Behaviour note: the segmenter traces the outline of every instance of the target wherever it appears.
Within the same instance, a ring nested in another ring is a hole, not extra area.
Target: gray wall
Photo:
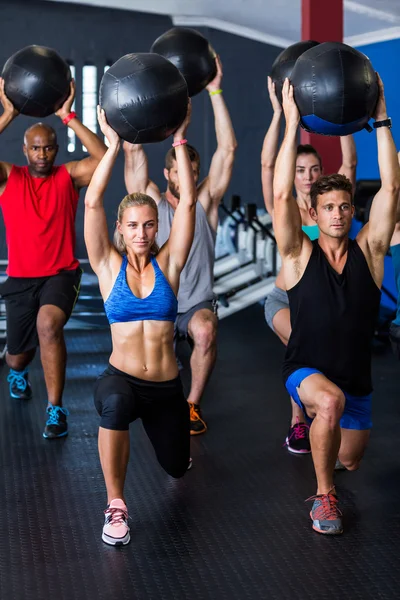
[[[26,45],[37,44],[53,47],[66,59],[80,69],[85,63],[98,66],[99,80],[106,64],[111,64],[126,53],[148,51],[153,41],[172,26],[171,20],[164,16],[71,4],[38,1],[2,0],[0,10],[0,66],[15,52]],[[231,113],[239,145],[232,182],[227,194],[240,194],[244,202],[256,202],[262,206],[260,175],[260,154],[263,137],[271,115],[266,86],[266,78],[272,63],[280,49],[233,35],[206,28],[198,28],[210,41],[222,58],[224,70],[224,95]],[[199,150],[202,160],[202,177],[206,174],[216,144],[209,96],[204,92],[193,99],[193,118],[188,136],[190,142]],[[24,131],[35,121],[31,118],[20,115],[0,137],[0,160],[22,165],[25,161],[21,149]],[[123,156],[121,152],[108,189],[105,202],[111,230],[118,203],[125,193],[123,178]],[[162,172],[164,155],[170,144],[169,140],[159,144],[146,147],[150,160],[150,176],[161,187],[165,186]],[[51,116],[45,120],[57,130],[60,148],[57,164],[81,158],[83,154],[79,151],[71,155],[66,152],[66,129],[55,116]],[[77,256],[86,256],[83,240],[83,190],[77,218]],[[4,227],[1,219],[0,224],[0,258],[7,258]],[[81,81],[77,76],[77,113],[81,115],[80,95]]]

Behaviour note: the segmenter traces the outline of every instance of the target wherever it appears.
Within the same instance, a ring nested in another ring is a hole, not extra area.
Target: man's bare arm
[[[221,93],[212,93],[220,90],[222,79],[222,67],[218,56],[216,59],[217,70],[217,74],[213,81],[206,88],[210,95],[213,110],[214,114],[217,143],[217,148],[212,158],[208,176],[202,183],[199,189],[199,199],[208,216],[211,225],[216,229],[218,222],[218,206],[229,185],[231,179],[237,143],[232,123],[228,109]]]
[[[388,127],[380,127],[376,129],[378,149],[378,159],[381,182],[381,186],[372,203],[368,225],[363,228],[357,237],[360,245],[366,243],[371,256],[384,256],[388,249],[395,225],[400,186],[400,168],[397,153],[391,132]],[[388,119],[383,85],[379,77],[380,94],[375,115],[375,120],[380,121]]]
[[[81,160],[68,162],[65,166],[70,174],[75,186],[79,189],[88,185],[96,168],[108,149],[103,141],[94,133],[89,129],[76,117],[68,122],[67,126],[73,130],[78,138],[89,154],[90,156]],[[71,112],[72,105],[74,101],[76,89],[74,80],[71,81],[70,95],[59,110],[55,114],[62,120],[66,118]]]
[[[158,203],[161,198],[160,190],[154,182],[149,179],[148,168],[148,160],[142,145],[138,144],[132,144],[128,142],[124,142],[123,146],[125,158],[124,172],[125,184],[128,194],[138,192],[147,194],[153,198]]]
[[[4,88],[4,79],[0,77],[0,102],[3,108],[3,112],[0,118],[0,135],[8,126],[19,114],[19,113],[7,96],[6,96]],[[0,161],[0,186],[5,184],[11,171],[12,164]]]

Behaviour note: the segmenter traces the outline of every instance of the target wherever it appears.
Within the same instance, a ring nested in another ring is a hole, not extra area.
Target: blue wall
[[[388,111],[388,115],[392,117],[393,121],[393,126],[392,130],[395,143],[399,151],[400,149],[400,100],[399,96],[400,88],[399,84],[398,73],[400,54],[400,39],[391,40],[391,41],[376,43],[356,48],[360,51],[367,55],[371,61],[375,70],[379,73],[383,81],[385,88],[385,94]],[[375,179],[379,178],[377,157],[376,134],[363,131],[355,134],[355,139],[357,147],[358,158],[357,179]]]
[[[369,57],[375,70],[380,74],[384,84],[388,114],[393,120],[392,132],[397,149],[400,150],[400,113],[398,67],[400,55],[400,38],[390,41],[371,44],[357,48]],[[363,131],[355,134],[358,158],[357,179],[379,179],[379,174],[377,155],[376,134]],[[385,258],[385,269],[384,286],[396,297],[397,293],[392,261],[390,257]],[[396,307],[392,300],[383,292],[381,305],[393,311]]]

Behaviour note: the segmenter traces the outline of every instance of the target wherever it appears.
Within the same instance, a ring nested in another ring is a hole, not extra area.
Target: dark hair
[[[331,191],[344,191],[349,194],[351,203],[353,203],[353,187],[349,179],[345,175],[339,174],[330,174],[332,175],[321,176],[312,184],[310,192],[311,206],[315,211],[317,207],[318,196],[322,195]]]
[[[176,155],[175,148],[171,147],[168,151],[165,158],[165,168],[169,171],[172,167],[173,163],[176,159]],[[188,149],[189,158],[191,162],[196,162],[198,165],[199,170],[200,168],[200,157],[198,151],[192,146],[186,143],[187,151]]]
[[[296,155],[297,157],[304,154],[308,155],[310,154],[315,155],[319,162],[321,170],[322,168],[322,161],[321,157],[318,152],[312,145],[308,144],[301,144],[297,146],[297,150]]]

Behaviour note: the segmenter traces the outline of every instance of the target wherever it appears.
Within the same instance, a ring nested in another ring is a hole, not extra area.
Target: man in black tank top
[[[397,200],[400,188],[400,169],[387,115],[382,82],[379,78],[380,94],[375,113],[378,148],[378,159],[382,185],[373,202],[369,220],[353,242],[348,237],[354,211],[351,182],[344,176],[336,174],[319,178],[311,188],[311,215],[320,229],[319,239],[313,242],[302,232],[300,212],[292,193],[295,170],[297,129],[299,122],[299,113],[293,97],[293,88],[286,79],[283,90],[283,104],[286,120],[286,132],[276,163],[274,182],[275,233],[284,266],[285,283],[289,298],[292,329],[283,368],[284,379],[288,391],[311,420],[310,440],[318,488],[311,511],[314,530],[326,534],[342,534],[342,524],[333,479],[336,459],[348,470],[357,470],[368,440],[371,424],[371,342],[379,305],[385,258],[395,225]]]

